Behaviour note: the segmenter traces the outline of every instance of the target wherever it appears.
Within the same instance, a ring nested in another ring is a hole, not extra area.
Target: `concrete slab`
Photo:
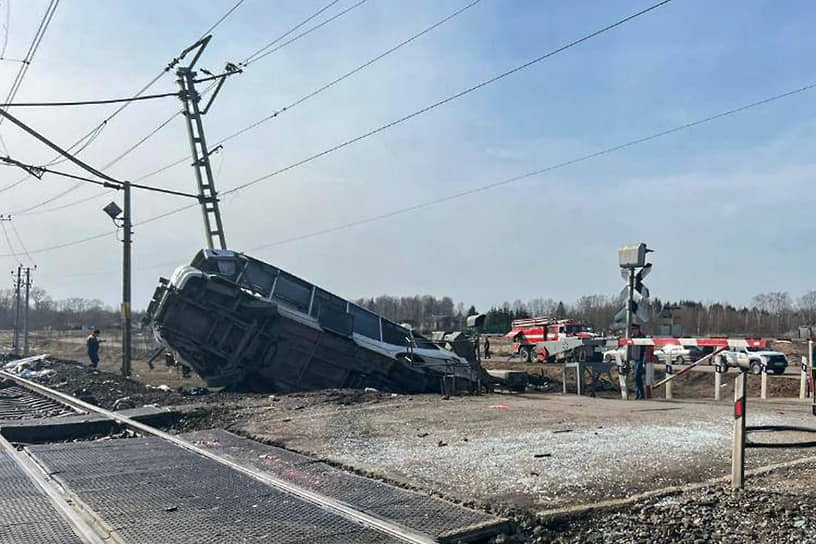
[[[20,420],[0,420],[0,434],[11,442],[31,444],[62,441],[85,438],[91,436],[108,434],[120,428],[119,424],[100,415],[88,414],[78,414],[58,417]],[[169,408],[143,407],[134,409],[122,410],[121,413],[143,423],[155,426],[163,426],[172,424],[179,417],[179,412]]]

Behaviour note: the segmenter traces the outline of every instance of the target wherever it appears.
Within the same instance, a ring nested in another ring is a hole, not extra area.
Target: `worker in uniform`
[[[485,337],[484,344],[484,358],[486,359],[490,359],[491,355],[489,338]]]
[[[101,342],[99,338],[100,330],[95,328],[92,333],[88,337],[86,341],[87,351],[91,368],[97,368],[99,361],[99,346]]]

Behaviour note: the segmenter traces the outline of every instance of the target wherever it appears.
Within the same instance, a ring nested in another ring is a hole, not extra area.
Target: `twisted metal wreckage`
[[[418,334],[280,269],[240,253],[226,250],[201,250],[189,265],[177,268],[169,280],[162,277],[147,311],[147,318],[158,341],[172,352],[177,360],[191,367],[212,387],[232,387],[283,392],[336,388],[371,388],[404,393],[478,391],[486,377],[474,349],[454,352],[444,349]]]

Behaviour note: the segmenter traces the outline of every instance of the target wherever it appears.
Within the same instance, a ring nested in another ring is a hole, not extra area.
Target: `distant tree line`
[[[119,327],[119,313],[117,309],[105,305],[101,300],[80,298],[76,297],[59,300],[55,300],[42,288],[36,286],[31,289],[29,300],[29,330],[50,328],[57,329],[77,329],[91,327],[107,329]],[[0,328],[5,329],[13,328],[16,314],[15,305],[15,291],[11,289],[0,289]],[[25,305],[24,293],[21,293],[21,310]],[[138,319],[134,314],[134,323],[138,323]]]
[[[644,326],[645,333],[658,334],[660,323],[669,323],[667,315],[671,314],[673,323],[681,327],[684,335],[788,336],[797,334],[799,326],[816,325],[816,289],[795,299],[787,292],[774,292],[760,293],[752,298],[750,305],[740,307],[720,302],[704,302],[687,300],[667,301],[652,298],[647,306],[651,318]],[[527,301],[517,300],[491,307],[487,309],[485,331],[499,333],[510,331],[512,320],[542,315],[578,319],[593,325],[597,331],[606,332],[613,326],[614,316],[623,306],[623,300],[618,296],[592,295],[581,297],[572,303],[548,298],[534,298]],[[408,297],[383,296],[357,300],[358,304],[397,322],[408,323],[422,331],[439,330],[454,330],[463,328],[467,316],[476,313],[476,307],[455,302],[449,297],[437,298],[429,295]]]
[[[686,335],[788,336],[796,333],[799,326],[816,326],[816,289],[795,299],[787,292],[760,293],[752,298],[750,305],[739,307],[725,303],[684,300],[675,301],[651,300],[648,308],[651,318],[643,327],[648,334],[658,334],[662,310],[670,311],[675,324],[680,325]],[[508,332],[514,319],[545,315],[561,318],[579,319],[593,325],[596,330],[605,332],[612,326],[615,314],[624,306],[619,296],[591,295],[569,302],[546,298],[533,298],[527,301],[516,300],[491,307],[486,312],[486,331],[496,333]],[[423,332],[438,330],[459,330],[464,328],[467,316],[478,313],[476,308],[446,296],[439,298],[429,295],[395,297],[384,295],[379,297],[358,299],[355,303],[398,323],[406,323]],[[35,286],[30,293],[29,329],[74,329],[93,327],[108,329],[119,327],[119,311],[97,299],[73,298],[55,300],[42,288]],[[12,289],[0,289],[0,329],[13,328],[15,313],[15,295]],[[139,323],[140,317],[134,314],[134,325]]]

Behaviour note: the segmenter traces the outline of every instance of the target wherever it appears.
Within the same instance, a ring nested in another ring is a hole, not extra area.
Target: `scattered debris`
[[[135,408],[136,406],[135,402],[129,397],[123,397],[116,400],[113,405],[113,410],[116,411]]]

